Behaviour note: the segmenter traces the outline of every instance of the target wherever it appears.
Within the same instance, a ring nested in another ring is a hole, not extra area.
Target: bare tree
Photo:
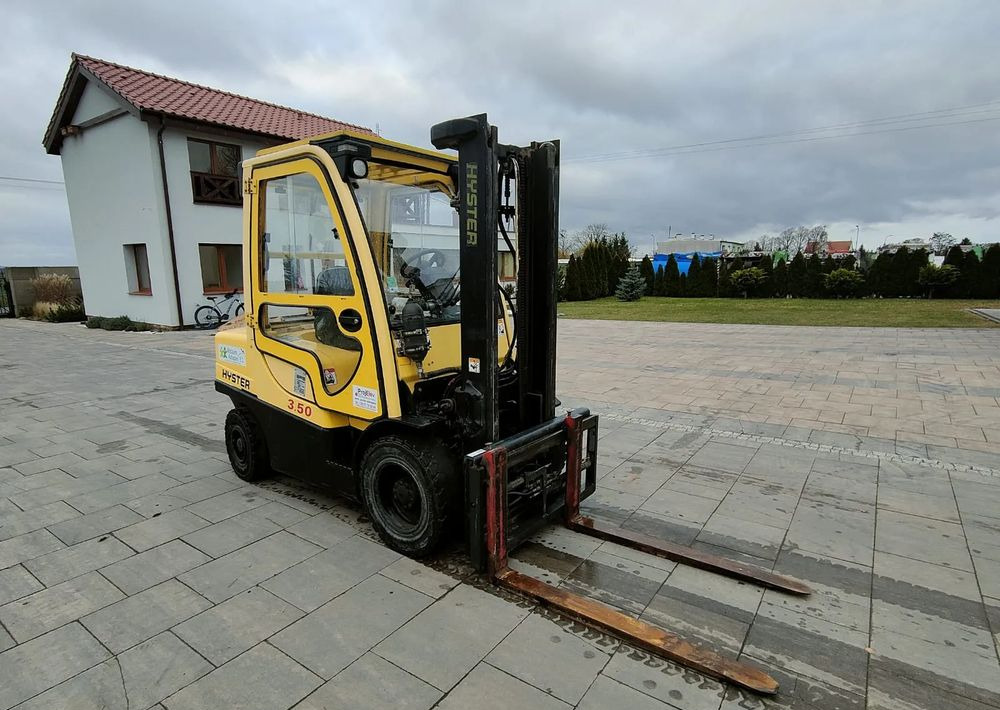
[[[945,255],[948,251],[956,242],[955,238],[950,233],[940,232],[935,232],[930,239],[930,243],[933,253],[937,255]]]
[[[759,241],[765,250],[774,251],[784,251],[791,255],[803,250],[809,242],[815,242],[818,249],[828,243],[828,232],[825,225],[817,225],[812,227],[801,226],[785,228],[777,236],[762,235]]]
[[[586,226],[578,235],[584,245],[604,238],[611,238],[611,233],[606,223],[594,223]]]

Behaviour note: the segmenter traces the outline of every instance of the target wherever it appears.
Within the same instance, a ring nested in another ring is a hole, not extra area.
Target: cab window
[[[263,201],[262,270],[261,291],[267,293],[311,294],[335,296],[352,296],[355,292],[351,271],[345,254],[343,242],[336,227],[323,191],[316,178],[309,173],[299,173],[265,181],[262,185]]]

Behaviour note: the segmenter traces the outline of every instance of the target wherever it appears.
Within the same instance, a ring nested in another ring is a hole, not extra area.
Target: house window
[[[512,281],[516,279],[516,274],[514,256],[511,252],[502,251],[498,253],[498,275],[500,280],[505,281]]]
[[[146,244],[128,244],[123,246],[129,294],[140,295],[151,295],[150,277]]]
[[[188,149],[192,183],[193,201],[197,203],[242,205],[240,183],[242,152],[239,146],[194,139],[188,139]]]
[[[237,291],[243,292],[243,284],[242,246],[238,245],[206,244],[200,244],[199,249],[204,292],[211,293]]]

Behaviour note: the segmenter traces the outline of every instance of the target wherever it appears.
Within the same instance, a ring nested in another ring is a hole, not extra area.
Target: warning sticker
[[[498,335],[499,337],[503,337],[506,333],[505,325],[503,321],[501,320],[502,321],[498,321]]]
[[[480,358],[469,357],[468,360],[468,366],[469,372],[474,373],[480,373]]]
[[[246,353],[243,347],[221,344],[218,347],[218,356],[220,360],[242,366],[246,366]]]
[[[357,408],[373,412],[378,412],[378,398],[377,391],[371,388],[355,385],[352,390],[353,398],[353,405]]]
[[[332,386],[337,384],[337,377],[335,368],[323,368],[323,379],[324,385],[328,386]]]
[[[303,370],[297,367],[294,372],[293,385],[293,393],[301,397],[306,397],[307,373]]]

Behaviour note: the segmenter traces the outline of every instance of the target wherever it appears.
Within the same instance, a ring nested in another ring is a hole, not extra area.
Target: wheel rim
[[[395,463],[384,463],[376,473],[374,484],[375,502],[378,506],[387,527],[393,535],[404,538],[410,537],[419,532],[425,508],[422,494],[416,480],[407,468]]]
[[[240,471],[245,471],[249,465],[250,451],[250,444],[245,431],[240,427],[233,427],[230,432],[229,437],[229,451],[232,461],[233,466]]]

